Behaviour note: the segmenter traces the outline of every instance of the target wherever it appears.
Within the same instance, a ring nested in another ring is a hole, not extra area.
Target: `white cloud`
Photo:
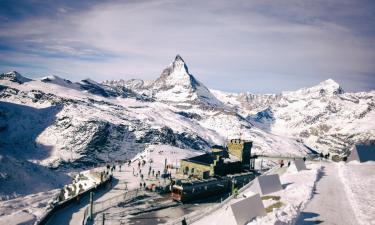
[[[23,39],[32,43],[45,51],[54,51],[62,55],[81,56],[104,54],[103,58],[94,60],[63,58],[52,58],[37,54],[33,57],[25,56],[30,62],[37,61],[45,64],[47,69],[68,74],[74,79],[89,76],[98,80],[120,78],[126,74],[132,74],[139,78],[154,79],[177,53],[181,53],[191,68],[191,72],[210,87],[218,89],[228,89],[225,84],[232,79],[236,79],[247,85],[242,86],[237,90],[276,91],[294,87],[292,81],[289,86],[281,87],[269,83],[270,80],[278,81],[297,76],[303,78],[308,82],[316,83],[320,80],[332,77],[342,83],[348,84],[362,73],[363,82],[357,82],[355,89],[361,89],[360,84],[366,83],[375,69],[373,62],[375,58],[373,37],[361,36],[347,24],[327,18],[330,11],[325,10],[323,5],[290,1],[286,3],[263,1],[255,1],[250,3],[246,1],[230,2],[225,1],[177,3],[173,1],[156,1],[152,2],[114,3],[98,4],[88,10],[73,14],[66,13],[58,18],[39,18],[20,23],[0,32],[0,37]],[[332,9],[338,4],[333,1],[325,4]],[[348,8],[347,13],[340,11],[343,15],[357,13]],[[352,7],[351,0],[343,4]],[[257,76],[268,77],[263,82]],[[259,86],[270,85],[262,90]],[[251,83],[252,80],[258,80],[258,84]],[[108,53],[114,57],[105,58]],[[218,77],[222,79],[212,81]]]

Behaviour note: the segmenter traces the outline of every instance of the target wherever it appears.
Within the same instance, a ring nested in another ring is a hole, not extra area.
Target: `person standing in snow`
[[[187,223],[185,217],[184,217],[182,221],[182,225],[187,225]]]

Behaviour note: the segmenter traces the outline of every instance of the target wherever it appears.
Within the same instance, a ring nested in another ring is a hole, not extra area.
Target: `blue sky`
[[[156,79],[164,68],[171,62],[176,54],[180,54],[188,64],[190,72],[210,88],[234,92],[247,91],[257,93],[277,93],[283,90],[293,90],[314,85],[328,78],[334,79],[348,91],[366,91],[375,89],[375,1],[349,0],[324,0],[306,1],[298,0],[276,1],[265,0],[249,1],[175,1],[167,0],[145,1],[62,1],[52,0],[48,1],[32,0],[24,1],[0,0],[0,72],[15,70],[26,76],[37,77],[53,74],[76,81],[86,78],[97,80],[138,78],[147,80]]]

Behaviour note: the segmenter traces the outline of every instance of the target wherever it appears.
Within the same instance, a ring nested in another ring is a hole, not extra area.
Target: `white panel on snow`
[[[262,195],[267,195],[267,194],[281,190],[282,190],[282,188],[279,176],[278,174],[273,174],[275,175],[266,175],[260,176],[255,179],[253,185],[248,189],[251,191],[255,193],[258,193]]]
[[[266,212],[262,201],[259,194],[257,194],[235,203],[231,205],[231,207],[234,217],[236,221],[237,225],[243,225],[247,222],[254,218],[258,216],[265,216]]]
[[[302,170],[306,170],[306,166],[304,161],[301,159],[297,159],[293,162],[292,162],[288,169],[288,171],[293,172],[298,172]]]
[[[347,161],[348,162],[355,160],[360,162],[375,161],[375,145],[355,145],[352,149],[351,153],[348,158]]]

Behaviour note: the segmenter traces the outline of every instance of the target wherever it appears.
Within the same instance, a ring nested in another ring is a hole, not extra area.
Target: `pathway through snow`
[[[355,219],[355,215],[346,195],[343,184],[338,175],[338,167],[333,163],[322,163],[323,168],[316,184],[316,189],[313,197],[301,213],[295,224],[302,225],[324,224],[331,225],[354,225],[358,224]]]

